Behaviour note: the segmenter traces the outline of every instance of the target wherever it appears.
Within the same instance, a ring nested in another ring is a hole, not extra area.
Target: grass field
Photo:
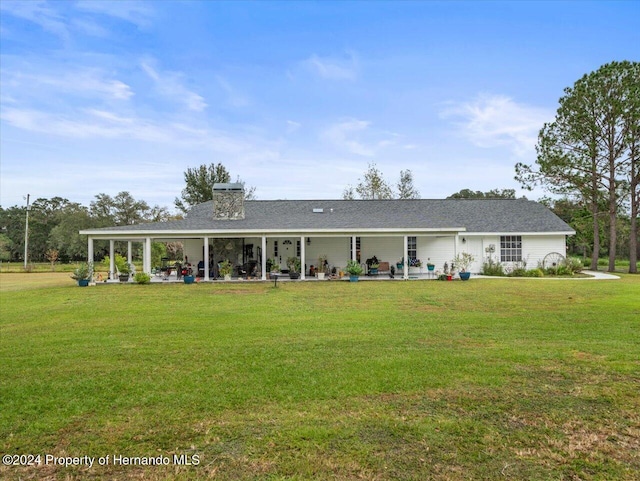
[[[291,282],[274,289],[272,283],[107,285],[78,289],[67,274],[0,274],[1,315],[0,328],[0,454],[42,455],[40,466],[0,466],[1,479],[36,479],[405,480],[523,479],[530,480],[636,480],[640,469],[640,276],[622,275],[620,281],[473,279],[469,282]],[[66,467],[44,462],[46,456],[95,457],[95,465]],[[123,465],[125,458],[168,460],[163,466]]]

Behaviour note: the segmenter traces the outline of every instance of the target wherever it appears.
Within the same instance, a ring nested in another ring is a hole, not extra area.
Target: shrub
[[[488,258],[486,262],[483,263],[482,274],[489,276],[504,276],[505,274],[504,269],[501,263],[492,259],[493,258]]]
[[[527,271],[525,268],[521,267],[515,267],[509,275],[511,277],[523,277],[527,276]]]
[[[534,269],[526,271],[525,276],[528,277],[544,277],[544,273],[542,269],[538,268],[537,268],[535,269]]]
[[[580,259],[576,258],[567,258],[566,261],[566,266],[569,271],[573,274],[576,273],[580,273],[583,269],[583,264]]]
[[[563,276],[572,276],[573,272],[567,265],[563,264],[559,266],[558,266],[556,270],[556,275]]]
[[[151,280],[151,279],[150,275],[143,272],[137,272],[134,277],[134,281],[138,284],[149,284]]]

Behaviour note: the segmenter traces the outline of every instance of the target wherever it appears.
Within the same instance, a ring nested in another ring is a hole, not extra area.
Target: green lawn
[[[107,466],[60,467],[50,464],[31,467],[0,467],[0,479],[60,479],[381,480],[465,480],[469,479],[584,480],[638,479],[640,465],[640,276],[624,275],[617,281],[521,279],[476,279],[469,282],[321,282],[273,283],[114,285],[77,288],[67,274],[0,274],[1,315],[0,328],[0,454],[111,457]],[[168,466],[126,466],[112,462],[115,455],[144,458],[166,456]],[[172,455],[187,455],[198,466],[174,464]]]

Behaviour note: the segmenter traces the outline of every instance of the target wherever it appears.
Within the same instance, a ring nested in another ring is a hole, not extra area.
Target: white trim
[[[261,243],[262,252],[261,257],[262,255],[261,262],[261,280],[264,280],[263,281],[267,279],[266,266],[267,251],[266,236],[262,236]]]
[[[345,229],[290,229],[280,230],[276,229],[220,230],[203,229],[193,230],[132,230],[128,231],[122,230],[81,230],[80,235],[93,235],[96,239],[116,236],[133,239],[142,238],[148,235],[153,235],[157,237],[178,237],[187,238],[192,237],[199,238],[206,234],[211,237],[224,238],[258,236],[264,235],[269,236],[299,236],[304,235],[318,237],[336,235],[350,235],[366,233],[373,236],[378,235],[396,234],[400,236],[407,235],[429,233],[433,234],[467,232],[465,227],[452,227],[450,228],[413,228],[409,229],[403,228]]]
[[[497,231],[493,232],[465,232],[465,237],[492,236],[510,235],[533,236],[562,235],[575,235],[575,231],[560,231],[538,232],[507,231]]]
[[[205,236],[204,239],[204,245],[203,247],[204,251],[203,255],[204,271],[204,278],[203,280],[207,282],[210,280],[209,271],[209,237]]]
[[[305,245],[306,240],[305,236],[301,236],[300,240],[301,256],[301,269],[300,267],[301,273],[300,271],[301,280],[305,280],[306,278],[306,271],[305,267],[306,257],[306,243]]]
[[[108,277],[110,280],[114,280],[115,276],[115,272],[114,245],[115,241],[110,239],[109,244],[109,253],[110,257],[109,268],[109,273]]]

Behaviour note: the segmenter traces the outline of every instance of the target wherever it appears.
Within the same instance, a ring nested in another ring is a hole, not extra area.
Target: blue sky
[[[400,170],[410,169],[422,198],[443,198],[462,189],[520,188],[513,179],[515,162],[534,162],[536,137],[544,122],[552,120],[563,90],[585,74],[612,60],[638,60],[640,49],[640,2],[386,2],[378,1],[342,2],[84,1],[1,1],[0,6],[0,173],[0,202],[2,206],[23,205],[27,192],[34,198],[60,196],[87,205],[96,194],[128,191],[136,198],[173,209],[173,201],[184,186],[183,173],[188,168],[219,161],[256,190],[258,199],[339,199],[347,184],[356,185],[369,163],[375,163],[392,184],[398,181]],[[525,194],[532,199],[544,194],[538,191]]]

